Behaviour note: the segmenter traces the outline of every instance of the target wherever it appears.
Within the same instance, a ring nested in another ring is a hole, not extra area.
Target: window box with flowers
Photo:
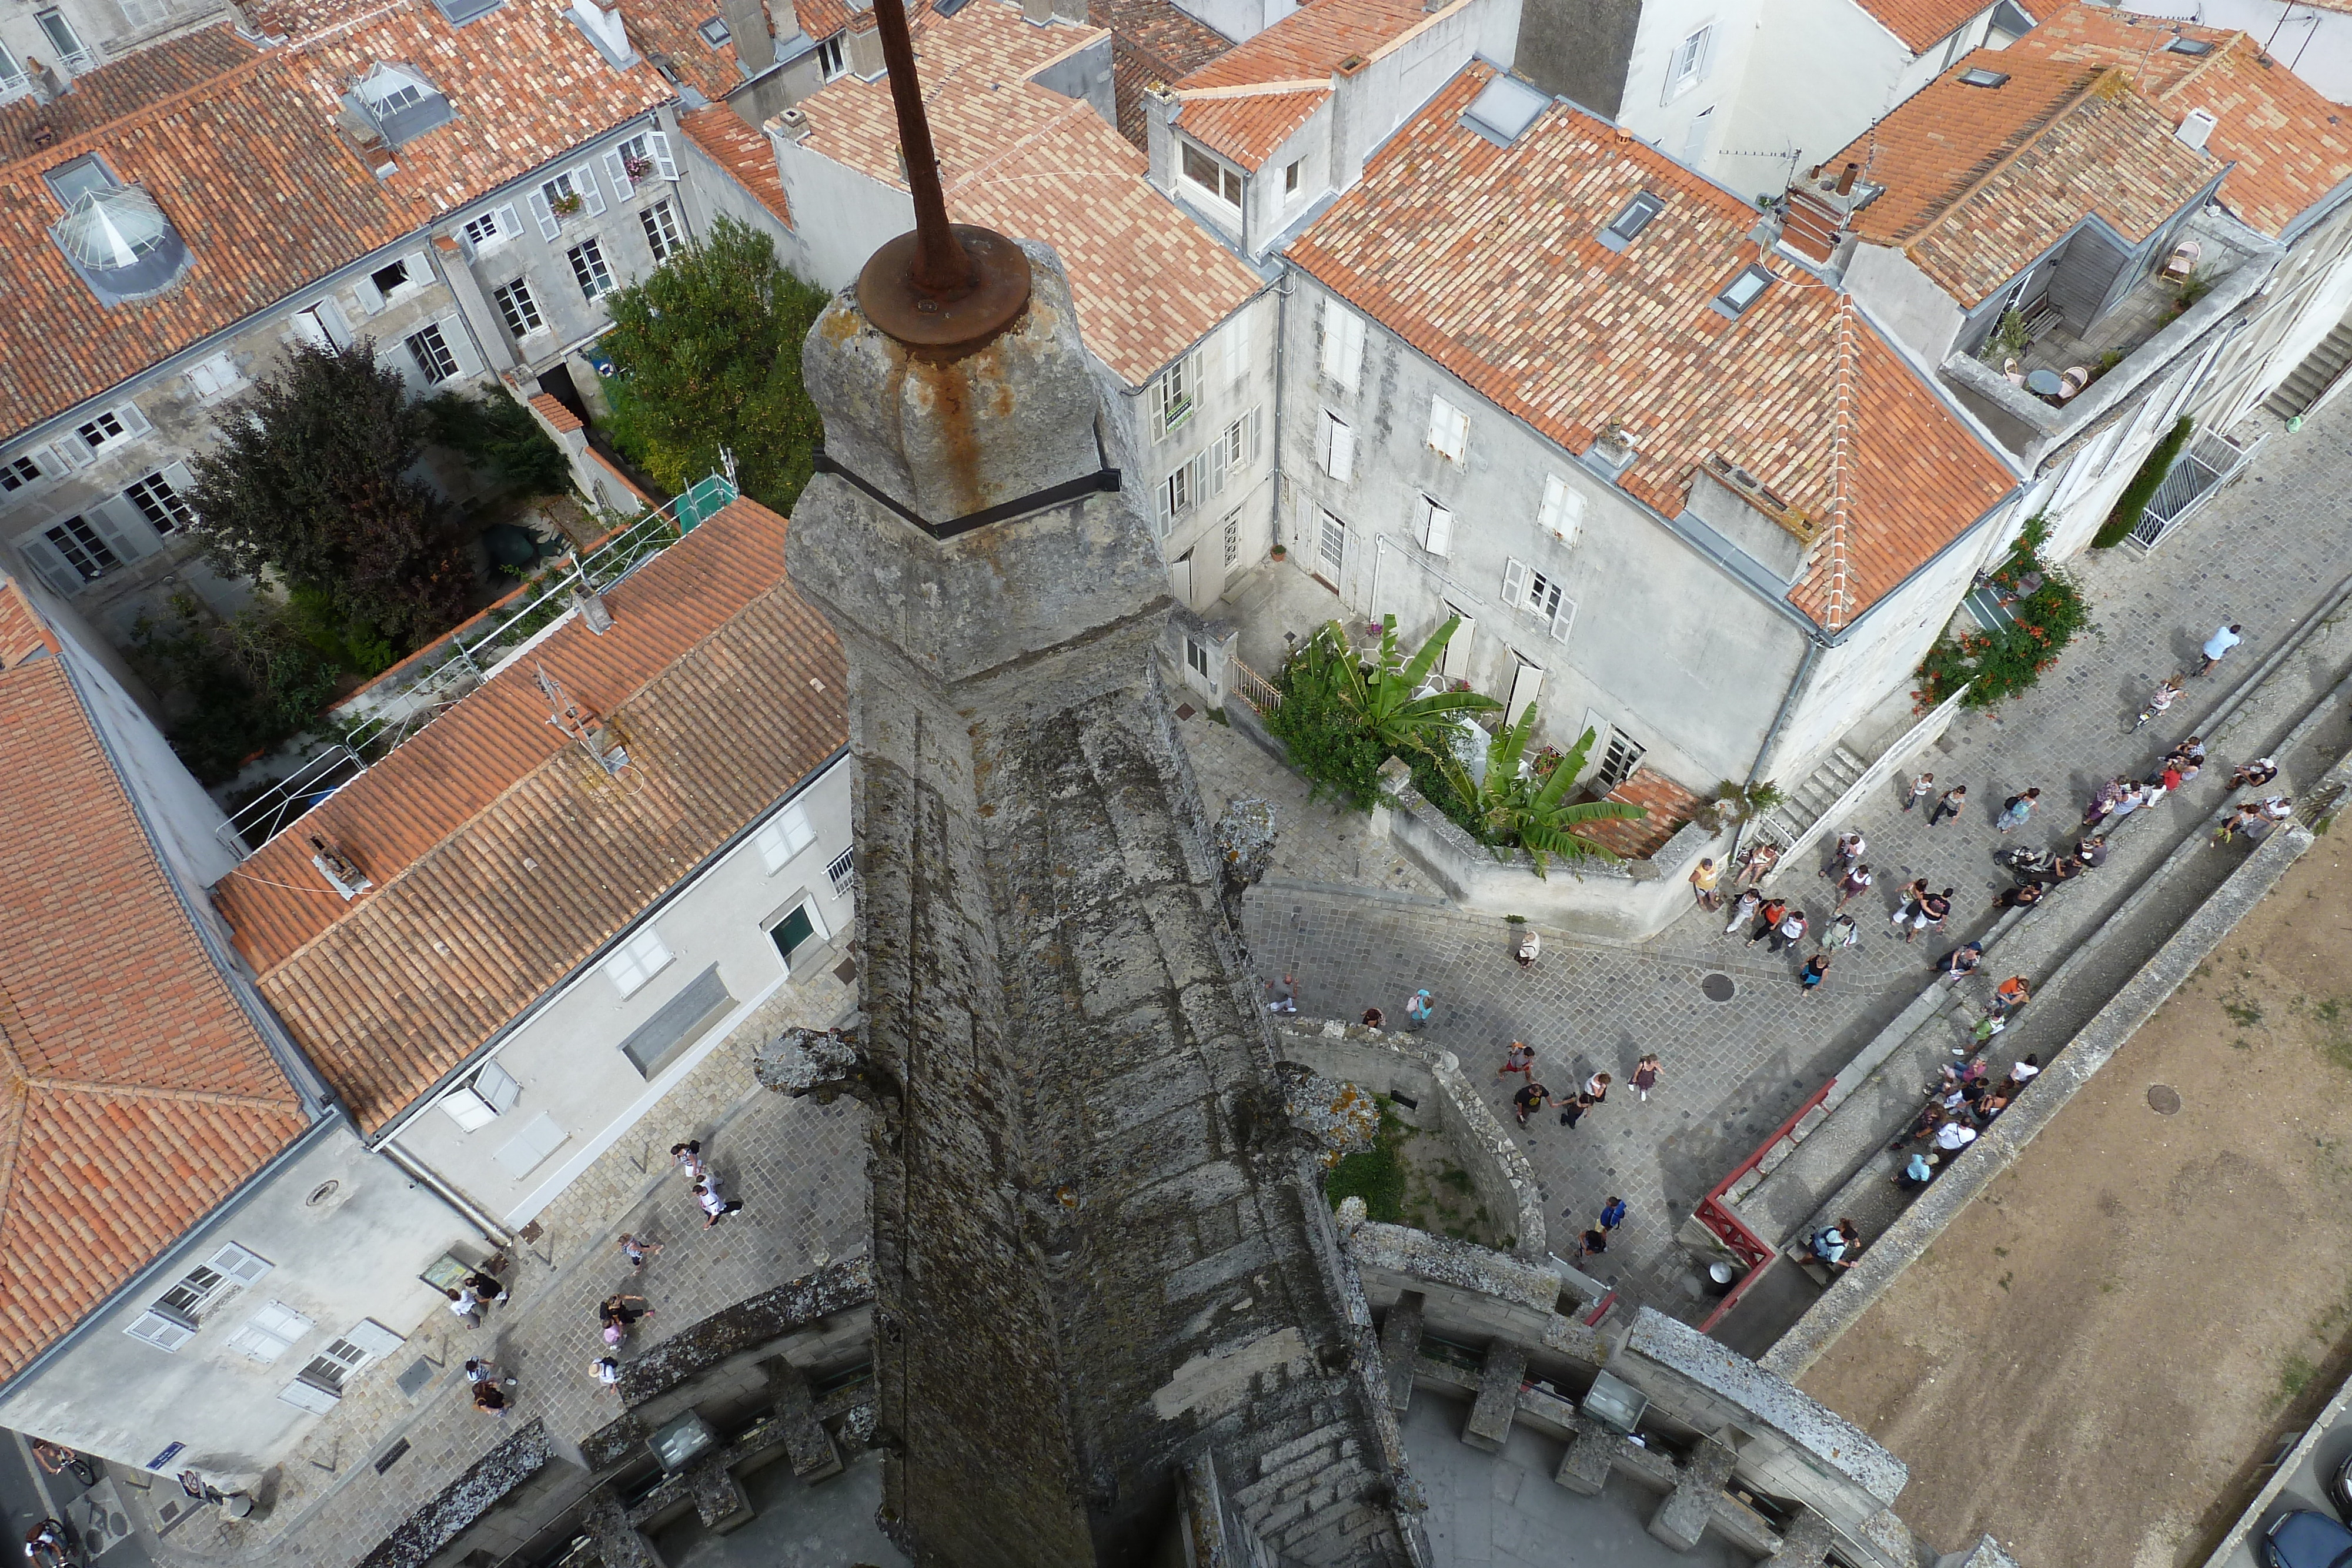
[[[632,181],[644,181],[655,172],[655,165],[651,158],[642,155],[625,152],[622,156],[623,166]]]
[[[564,192],[550,199],[549,206],[557,214],[567,217],[578,214],[583,209],[584,204],[582,196],[577,192]]]

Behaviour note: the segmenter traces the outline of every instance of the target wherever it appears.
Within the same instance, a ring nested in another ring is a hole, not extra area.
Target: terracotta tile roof
[[[606,595],[615,623],[600,637],[574,620],[448,711],[216,885],[214,896],[272,1004],[368,1130],[379,1128],[659,898],[682,876],[845,742],[845,664],[828,626],[784,581],[785,518],[744,499],[732,504]],[[559,680],[569,698],[603,716],[625,742],[632,768],[615,780],[551,726],[535,666]],[[346,905],[309,864],[308,834],[337,843],[377,885]]]
[[[530,406],[543,417],[556,434],[566,434],[584,428],[583,421],[552,395],[544,392],[532,395],[529,400]]]
[[[698,26],[719,13],[719,0],[620,0],[623,17],[633,46],[650,59],[656,57],[708,98],[718,101],[743,86],[747,78],[739,63],[733,42],[713,47],[699,34]],[[791,26],[782,28],[789,37]]]
[[[1210,88],[1281,86],[1294,89],[1303,83],[1325,83],[1351,55],[1372,59],[1407,33],[1441,14],[1426,11],[1414,0],[1310,0],[1306,5],[1184,78],[1178,85],[1180,92]]]
[[[1640,768],[1604,797],[1611,801],[1644,807],[1648,814],[1642,819],[1588,822],[1570,830],[1578,835],[1600,844],[1623,859],[1647,859],[1671,840],[1675,833],[1696,814],[1701,802],[1696,795],[1665,777],[1647,768]]]
[[[2269,57],[2249,34],[2160,22],[2105,7],[2077,4],[2066,6],[2000,57],[2006,60],[2021,49],[2056,60],[2113,65],[2132,72],[2137,92],[2158,105],[2175,126],[2191,109],[2205,109],[2218,119],[2206,145],[2212,157],[2236,164],[2223,182],[2221,199],[2250,225],[2274,237],[2352,173],[2352,135],[2340,123],[2338,108],[2290,69]],[[2166,47],[2176,28],[2180,37],[2213,46],[2203,57],[2179,53]]]
[[[0,292],[0,439],[69,407],[430,222],[438,214],[673,96],[650,65],[616,74],[555,9],[509,5],[458,30],[425,0],[394,0],[388,5],[283,3],[263,8],[262,26],[296,35],[291,44],[257,54],[222,26],[107,65],[78,80],[71,132],[34,150],[26,131],[46,112],[23,103],[0,111],[0,245],[9,286]],[[40,175],[72,157],[100,148],[117,176],[145,186],[185,241],[192,260],[173,287],[148,301],[102,307],[46,235],[63,211]],[[458,119],[397,149],[398,172],[381,182],[328,126],[339,96],[378,61],[414,65],[450,99]]]
[[[0,674],[0,797],[10,803],[0,841],[0,914],[12,936],[0,948],[0,1377],[10,1377],[306,1130],[298,1097],[201,945],[149,843],[59,657],[18,660],[24,620],[37,619],[12,588],[4,590],[10,666]]]
[[[2220,166],[2173,137],[2174,122],[2134,91],[2119,68],[2034,53],[2029,39],[2005,51],[1979,51],[1901,106],[1829,162],[1862,162],[1865,178],[1886,191],[1854,216],[1854,231],[1875,243],[1899,246],[1946,292],[1969,308],[2000,287],[2083,217],[2094,212],[2133,243],[2147,237],[2204,189]],[[1965,70],[1981,67],[2011,78],[1997,87],[1971,87],[1959,79]]]
[[[1915,56],[1949,37],[1983,9],[1982,0],[1863,0],[1864,8],[1895,35]]]
[[[949,19],[926,9],[915,21],[915,41],[951,214],[1013,235],[1054,245],[1068,272],[1087,346],[1129,385],[1139,385],[1258,290],[1260,280],[1149,183],[1146,158],[1085,104],[1034,84],[1031,76],[1103,34],[1092,29],[1029,26],[1017,8],[995,0],[974,0]],[[806,148],[899,189],[897,131],[887,84],[844,77],[796,105],[809,117]]]
[[[1459,75],[1373,159],[1361,183],[1318,221],[1288,253],[1298,266],[1494,402],[1571,451],[1583,452],[1612,421],[1631,429],[1639,454],[1620,482],[1628,492],[1671,517],[1682,513],[1695,469],[1713,455],[1738,464],[1829,535],[1790,600],[1825,624],[1843,624],[1959,534],[2012,486],[2009,474],[1869,324],[1852,316],[1853,380],[1841,512],[1832,472],[1843,297],[1780,261],[1767,263],[1780,277],[1735,321],[1712,309],[1712,298],[1759,254],[1749,239],[1754,209],[1606,124],[1557,103],[1507,150],[1461,128],[1458,116],[1494,72],[1476,65]],[[1593,237],[1635,191],[1665,196],[1665,208],[1622,254],[1603,249]]]
[[[845,31],[854,13],[848,0],[797,0],[793,7],[801,30],[811,38],[821,42]]]
[[[1276,93],[1183,102],[1179,120],[1183,131],[1253,172],[1334,95],[1327,88],[1303,91]]]
[[[1210,62],[1232,47],[1231,41],[1166,0],[1090,0],[1089,19],[1112,32],[1117,122],[1121,134],[1140,150],[1148,147],[1148,131],[1141,105],[1141,93],[1153,81],[1171,84]]]
[[[26,598],[20,584],[11,579],[0,579],[0,669],[11,668],[43,652],[53,653],[61,652],[61,646],[53,631]]]
[[[773,150],[762,135],[750,128],[733,110],[719,104],[710,108],[679,116],[679,128],[747,190],[790,226],[791,219],[788,200],[778,173]]]

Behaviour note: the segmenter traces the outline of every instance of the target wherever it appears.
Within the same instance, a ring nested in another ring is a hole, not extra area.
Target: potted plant
[[[578,193],[566,192],[551,199],[550,204],[552,211],[566,217],[576,214],[583,210],[583,199]]]
[[[644,180],[653,173],[655,165],[650,158],[634,154],[623,154],[623,163],[625,171],[632,180]]]
[[[1286,559],[1286,547],[1278,541],[1271,546],[1270,555],[1273,561],[1281,562]]]

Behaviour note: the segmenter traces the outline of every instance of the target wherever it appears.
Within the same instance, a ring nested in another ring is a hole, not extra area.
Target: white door
[[[1192,553],[1189,551],[1170,565],[1171,595],[1189,608],[1192,601]]]
[[[1517,661],[1507,702],[1506,718],[1516,725],[1528,705],[1538,700],[1544,672],[1541,666],[1529,662],[1513,651]]]

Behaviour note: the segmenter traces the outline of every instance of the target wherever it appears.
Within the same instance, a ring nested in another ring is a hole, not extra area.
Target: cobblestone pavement
[[[589,1362],[603,1352],[595,1304],[616,1291],[646,1295],[655,1309],[620,1355],[637,1354],[718,1310],[867,1245],[863,1112],[845,1099],[826,1107],[760,1090],[751,1075],[750,1047],[771,1025],[756,1013],[541,1216],[541,1235],[509,1258],[509,1306],[489,1309],[484,1328],[472,1331],[436,1310],[395,1354],[362,1371],[338,1406],[262,1489],[268,1513],[240,1522],[206,1509],[160,1541],[160,1563],[343,1565],[363,1557],[399,1523],[520,1424],[542,1416],[562,1450],[619,1415],[619,1406],[589,1377]],[[688,1183],[668,1164],[669,1144],[698,1137],[742,1212],[707,1230]],[[501,1420],[474,1412],[460,1368],[470,1355],[488,1355],[520,1379],[514,1408]],[[613,1241],[624,1229],[650,1237],[664,1248],[634,1274]],[[435,1367],[434,1380],[412,1402],[395,1381],[421,1355]],[[402,1437],[410,1448],[380,1477],[373,1463]]]
[[[1968,784],[1969,816],[1934,829],[1899,809],[1907,775],[1891,780],[1846,823],[1868,835],[1877,885],[1859,913],[1863,946],[1842,958],[1822,995],[1799,997],[1793,958],[1743,946],[1694,914],[1643,944],[1618,945],[1549,934],[1539,967],[1523,975],[1507,961],[1501,921],[1465,914],[1381,875],[1351,874],[1339,846],[1346,824],[1308,818],[1306,846],[1249,895],[1244,918],[1258,972],[1297,974],[1304,1012],[1352,1018],[1376,1004],[1394,1018],[1416,985],[1439,993],[1433,1039],[1453,1049],[1502,1111],[1509,1091],[1490,1076],[1508,1040],[1528,1039],[1555,1092],[1590,1071],[1611,1071],[1619,1085],[1594,1116],[1572,1132],[1552,1123],[1528,1133],[1557,1244],[1574,1233],[1612,1191],[1630,1199],[1634,1214],[1603,1270],[1649,1304],[1692,1318],[1696,1284],[1673,1234],[1694,1203],[1917,993],[1942,952],[1990,925],[2006,878],[1990,857],[2003,842],[2071,842],[2095,784],[2118,772],[2143,773],[2171,741],[2194,730],[2331,592],[2352,560],[2352,511],[2338,499],[2352,474],[2352,403],[2338,403],[2296,434],[2276,437],[2253,472],[2151,556],[2101,551],[2071,563],[2097,620],[2033,692],[1993,713],[1963,715],[1925,762],[1940,786]],[[2095,881],[2063,892],[1991,957],[1971,999],[2009,972],[2042,977],[2105,922],[2144,873],[2221,806],[2230,768],[2272,746],[2352,664],[2352,626],[2323,625],[2276,671],[2225,732],[2202,779],[2116,833],[2116,855]],[[2077,967],[2064,1005],[2039,1001],[2002,1042],[2015,1051],[2053,1046],[2139,962],[2126,943]],[[1233,732],[1197,719],[1181,726],[1211,805],[1244,786],[1285,801],[1256,777],[1284,775]],[[2158,679],[2193,665],[2198,646],[2217,623],[2242,622],[2247,642],[2161,721],[2134,735],[2126,727]],[[1906,946],[1885,923],[1895,891],[1919,874],[1957,890],[1948,936]],[[1774,884],[1823,926],[1833,897],[1812,864],[1786,867]],[[1991,830],[1989,808],[2032,784],[2044,790],[2037,819],[2005,840]],[[1664,1057],[1665,1082],[1644,1107],[1624,1083],[1641,1051]],[[2186,884],[2152,915],[2157,938],[2196,895]],[[1705,1001],[1697,983],[1719,970],[1738,988],[1728,1003]],[[2343,749],[2334,726],[2315,745]]]

